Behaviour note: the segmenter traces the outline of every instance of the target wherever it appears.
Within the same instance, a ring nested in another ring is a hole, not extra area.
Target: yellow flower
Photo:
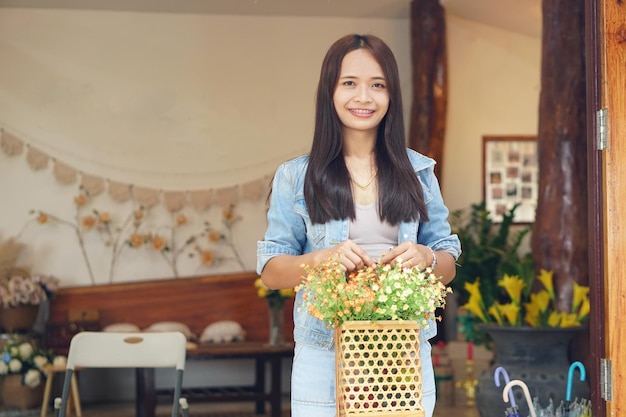
[[[573,327],[580,326],[580,323],[578,319],[576,314],[568,314],[564,312],[562,312],[562,316],[560,326],[563,327]]]
[[[572,308],[570,312],[558,310],[555,301],[555,294],[553,284],[553,272],[542,269],[536,278],[546,288],[529,294],[524,293],[524,288],[527,284],[518,276],[505,274],[498,282],[498,286],[504,288],[510,300],[509,304],[501,304],[496,301],[490,306],[485,307],[478,280],[473,283],[465,283],[464,287],[469,294],[469,302],[460,307],[470,312],[482,322],[494,322],[500,325],[520,326],[527,325],[534,327],[564,327],[579,326],[590,315],[589,287],[582,286],[574,282],[572,300]],[[496,300],[503,295],[499,292],[494,295]]]
[[[499,304],[498,307],[501,312],[506,319],[508,323],[512,326],[519,325],[518,320],[520,309],[520,305],[513,303],[506,304]]]
[[[264,298],[268,296],[269,291],[267,288],[259,287],[257,289],[257,294],[260,298]]]
[[[530,302],[524,304],[526,311],[524,322],[534,327],[538,327],[543,325],[542,320],[550,305],[550,296],[546,290],[542,290],[538,292],[530,294]]]
[[[541,269],[540,272],[539,276],[537,277],[541,282],[550,295],[550,299],[553,300],[555,299],[555,296],[553,284],[553,271],[548,271],[544,269]]]
[[[483,322],[488,322],[488,320],[484,313],[484,309],[481,296],[477,297],[474,295],[470,295],[468,302],[461,307],[464,309],[475,315],[477,317]]]
[[[522,279],[518,276],[514,275],[512,276],[505,274],[503,278],[498,281],[498,285],[504,288],[509,296],[515,304],[520,305],[521,299],[522,291],[525,285]]]
[[[480,291],[480,280],[476,278],[476,281],[472,283],[467,282],[464,284],[464,288],[470,295],[470,297],[473,296],[477,298],[482,301],[482,295]]]
[[[562,318],[562,313],[558,311],[552,311],[549,316],[547,322],[548,326],[553,327],[560,327],[561,322]]]
[[[504,323],[502,315],[498,307],[498,303],[494,303],[488,310],[488,312],[496,321],[498,325],[503,325]]]
[[[530,294],[530,305],[537,308],[538,311],[543,313],[548,309],[550,302],[550,295],[545,289],[536,293]]]
[[[588,300],[588,296],[590,288],[585,286],[582,286],[575,282],[574,281],[573,288],[573,293],[572,312],[576,312],[585,300],[589,301]]]
[[[586,319],[590,312],[590,300],[587,298],[582,301],[580,309],[578,312],[578,316],[577,317],[579,321]]]
[[[286,288],[288,289],[283,289],[279,290],[280,295],[284,298],[292,298],[294,295],[294,290],[291,288]]]
[[[537,305],[529,303],[524,306],[526,306],[526,313],[524,318],[524,322],[533,327],[538,327],[541,325],[540,320],[540,312]]]

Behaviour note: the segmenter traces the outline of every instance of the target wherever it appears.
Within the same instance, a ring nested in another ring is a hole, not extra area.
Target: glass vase
[[[276,305],[278,304],[268,303],[269,323],[269,346],[279,346],[285,344],[285,327],[284,308],[284,304]]]

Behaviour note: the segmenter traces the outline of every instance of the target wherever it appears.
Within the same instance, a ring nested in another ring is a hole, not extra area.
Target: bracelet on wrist
[[[433,259],[431,264],[430,267],[431,271],[434,271],[437,265],[437,257],[435,251],[431,248],[429,248]]]

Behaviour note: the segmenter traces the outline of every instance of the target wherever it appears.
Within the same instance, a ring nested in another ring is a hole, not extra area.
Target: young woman
[[[285,162],[277,169],[273,182],[268,213],[268,225],[264,239],[258,243],[258,273],[269,288],[290,288],[300,283],[303,264],[314,265],[334,253],[347,272],[380,263],[402,262],[404,267],[432,268],[447,284],[455,277],[455,261],[460,254],[460,244],[456,235],[452,235],[447,219],[448,211],[443,202],[434,170],[435,161],[406,148],[397,63],[389,47],[376,36],[355,34],[342,37],[331,46],[323,62],[317,92],[315,130],[310,154]],[[297,306],[303,295],[299,291],[294,312],[295,353],[292,371],[292,417],[335,417],[335,370],[332,329]],[[421,330],[421,341],[423,405],[427,416],[431,416],[435,405],[435,387],[429,340],[436,334],[436,325],[432,323]]]

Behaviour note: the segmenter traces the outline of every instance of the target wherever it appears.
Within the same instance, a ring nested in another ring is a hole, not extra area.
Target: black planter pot
[[[502,379],[498,388],[494,382],[494,373],[496,368],[503,367],[507,372],[511,380],[519,379],[528,386],[531,397],[537,397],[541,406],[546,408],[551,398],[556,406],[566,399],[568,374],[571,363],[569,355],[569,346],[574,336],[583,329],[582,327],[568,328],[547,328],[511,327],[491,325],[481,327],[493,338],[495,355],[493,363],[479,378],[476,394],[476,404],[481,417],[502,417],[509,404],[503,402],[502,393],[505,383]],[[580,382],[580,372],[576,371],[572,379],[571,392],[571,400],[578,398],[590,399],[590,389],[587,381]],[[513,395],[522,415],[530,415],[526,400],[521,389],[513,386]]]

